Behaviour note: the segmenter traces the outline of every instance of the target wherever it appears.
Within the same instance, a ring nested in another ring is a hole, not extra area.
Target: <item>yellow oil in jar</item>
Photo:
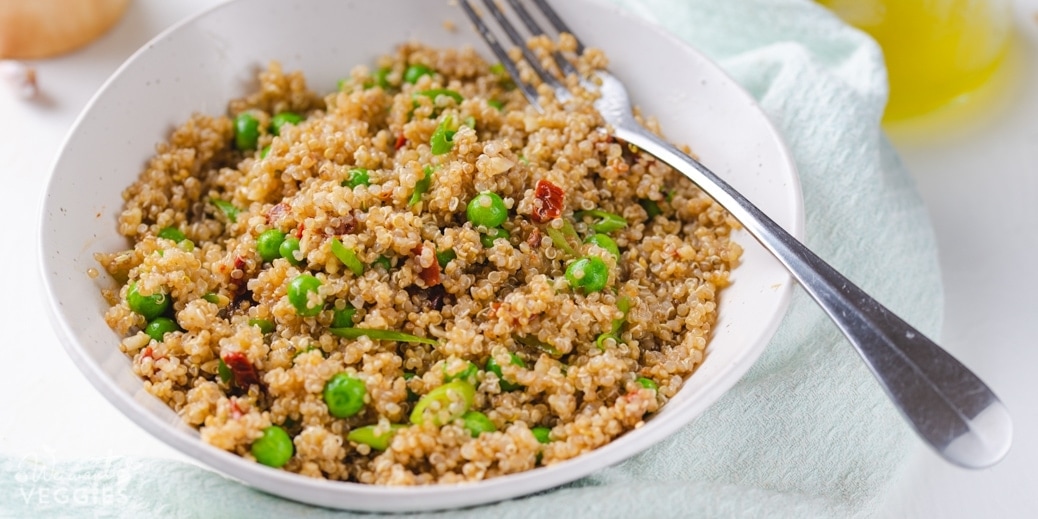
[[[998,0],[819,0],[846,21],[870,34],[883,49],[889,76],[890,95],[884,118],[885,122],[895,122],[919,116],[964,99],[989,81],[1005,60],[1010,43],[1012,18],[1008,1]]]

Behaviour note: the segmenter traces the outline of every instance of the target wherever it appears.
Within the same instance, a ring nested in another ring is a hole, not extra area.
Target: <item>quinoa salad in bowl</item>
[[[97,253],[97,260],[119,284],[105,293],[112,305],[104,320],[124,338],[120,344],[148,391],[172,407],[207,443],[266,465],[314,477],[376,484],[407,485],[472,481],[533,469],[582,455],[641,425],[674,395],[701,361],[717,315],[717,298],[742,250],[729,236],[736,224],[721,207],[669,167],[606,134],[588,91],[565,105],[550,101],[542,112],[526,102],[499,65],[486,62],[471,49],[435,49],[411,42],[373,65],[356,67],[335,92],[322,96],[310,90],[303,75],[273,63],[259,75],[259,90],[229,103],[227,114],[197,114],[174,131],[125,193],[117,230],[132,241],[132,249]],[[575,60],[584,73],[607,65],[601,51],[589,50]],[[531,45],[544,56],[556,45],[543,36]],[[564,37],[558,46],[573,56],[574,40]]]
[[[602,471],[649,449],[668,449],[666,440],[700,417],[748,372],[780,324],[795,286],[787,270],[694,184],[640,150],[609,136],[592,104],[597,93],[568,78],[574,97],[561,104],[542,86],[543,111],[531,106],[452,1],[230,0],[168,29],[130,57],[99,90],[74,124],[55,162],[41,207],[39,265],[54,328],[70,358],[97,391],[142,431],[205,467],[262,492],[323,507],[380,512],[426,511],[477,505],[541,492]],[[751,97],[708,58],[655,26],[606,2],[574,0],[552,3],[589,49],[577,55],[571,37],[534,40],[536,54],[559,48],[588,78],[604,67],[626,84],[642,124],[696,156],[799,238],[803,231],[803,206],[795,165],[780,135]]]

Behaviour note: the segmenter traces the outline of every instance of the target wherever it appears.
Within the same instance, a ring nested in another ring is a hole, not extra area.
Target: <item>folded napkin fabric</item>
[[[874,515],[899,472],[914,437],[848,343],[814,303],[799,288],[782,326],[758,362],[730,392],[691,425],[637,457],[561,488],[510,501],[429,516],[510,518],[547,517],[849,517]],[[909,177],[879,127],[887,90],[881,53],[875,43],[809,0],[613,0],[625,8],[654,21],[717,61],[758,100],[791,147],[801,178],[807,216],[807,244],[839,270],[932,338],[939,331],[943,302],[934,237],[923,206]],[[56,504],[52,510],[29,509],[16,494],[17,461],[0,457],[0,509],[19,516],[53,513],[64,516],[119,515],[127,516],[286,517],[327,517],[351,514],[310,507],[269,496],[201,468],[165,460],[116,459],[99,462],[60,462],[49,470],[69,478],[98,478],[120,502],[117,507],[96,502]]]

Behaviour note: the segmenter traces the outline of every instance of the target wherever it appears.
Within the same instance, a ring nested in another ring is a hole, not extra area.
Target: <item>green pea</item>
[[[376,450],[383,451],[387,449],[393,437],[399,429],[405,427],[404,425],[394,424],[389,426],[388,430],[380,434],[376,434],[377,425],[370,425],[352,429],[347,435],[347,439],[355,443],[367,445]]]
[[[645,377],[640,377],[635,381],[643,387],[654,391],[658,391],[658,386],[655,381]]]
[[[423,76],[430,76],[434,74],[433,70],[427,66],[420,64],[415,64],[409,66],[405,71],[403,78],[406,83],[415,84]]]
[[[259,463],[275,468],[279,468],[286,464],[292,456],[294,451],[294,446],[291,438],[285,430],[278,426],[269,426],[262,431],[262,436],[254,442],[251,447],[251,452]]]
[[[441,410],[450,411],[450,405],[460,397],[462,404],[461,409],[455,409],[449,413],[449,417],[444,422],[442,413],[432,419],[435,425],[442,425],[461,416],[472,406],[476,390],[472,384],[464,380],[454,380],[438,387],[421,397],[415,406],[410,416],[410,421],[414,424],[418,425],[423,423],[425,419],[425,411],[434,402],[439,402]]]
[[[452,249],[447,249],[442,251],[437,251],[435,254],[438,263],[441,268],[446,267],[449,262],[454,260],[457,256],[456,252]]]
[[[547,427],[539,426],[531,429],[531,431],[539,443],[546,444],[551,442],[550,437],[551,429]]]
[[[286,237],[279,247],[279,253],[281,257],[285,259],[291,264],[297,266],[303,263],[301,260],[296,258],[295,252],[300,251],[300,243],[298,239],[294,237]]]
[[[186,239],[186,235],[176,227],[166,227],[159,231],[158,236],[160,238],[168,239],[178,243]]]
[[[351,188],[351,189],[362,185],[366,186],[370,185],[370,180],[369,171],[364,168],[356,168],[349,171],[349,177],[341,183],[342,186]]]
[[[499,239],[509,240],[511,234],[505,229],[498,227],[487,229],[487,233],[480,233],[480,240],[482,245],[486,248],[493,247],[494,243]]]
[[[310,300],[312,294],[317,295],[321,282],[315,277],[309,274],[302,274],[293,279],[289,284],[287,291],[289,301],[296,311],[298,315],[306,317],[315,316],[322,310],[323,302],[319,300],[312,304]]]
[[[505,222],[508,216],[508,210],[503,200],[498,194],[488,191],[477,194],[468,204],[466,211],[466,216],[471,223],[476,226],[484,226],[488,228],[498,227]]]
[[[501,366],[497,362],[494,357],[491,356],[487,361],[485,367],[486,371],[494,373],[499,380],[499,386],[502,391],[514,391],[523,387],[519,384],[509,382],[504,379]],[[519,356],[514,353],[510,353],[510,364],[526,368],[526,364]]]
[[[392,264],[390,259],[384,255],[380,255],[371,265],[373,267],[379,267],[383,268],[387,273],[392,268]]]
[[[388,77],[391,72],[389,68],[384,67],[379,69],[374,73],[373,77],[374,81],[374,85],[378,86],[384,90],[388,90],[391,86],[389,82]]]
[[[291,112],[283,112],[276,114],[271,120],[270,127],[272,135],[280,135],[281,128],[286,124],[297,125],[303,121],[303,117],[298,114]]]
[[[149,322],[145,329],[146,334],[157,342],[163,342],[165,334],[181,330],[175,320],[165,317],[157,317],[150,322]]]
[[[354,326],[354,317],[357,310],[352,305],[347,305],[343,308],[334,310],[332,322],[330,328],[346,328]]]
[[[478,411],[468,411],[462,416],[463,426],[470,434],[474,439],[485,432],[493,432],[497,430],[496,425],[484,414]]]
[[[343,372],[335,375],[324,385],[323,398],[331,415],[338,418],[345,418],[356,415],[363,409],[366,392],[366,387],[363,381]]]
[[[605,288],[608,281],[609,273],[609,267],[601,258],[593,256],[579,259],[571,263],[567,268],[565,272],[565,276],[571,287],[583,289],[587,293],[597,292]]]
[[[146,320],[150,321],[163,314],[170,308],[171,302],[171,298],[166,293],[162,292],[157,293],[146,296],[139,293],[136,282],[131,282],[126,297],[129,308],[133,311],[143,316]]]
[[[276,329],[275,325],[272,321],[265,319],[256,318],[247,320],[249,325],[258,327],[263,334],[267,334],[272,333]]]
[[[202,296],[202,299],[213,304],[219,305],[221,303],[220,296],[217,294],[212,292],[208,292]]]
[[[234,122],[235,146],[240,150],[256,149],[259,137],[259,121],[252,115],[244,112],[237,115]]]
[[[256,240],[256,249],[261,258],[265,262],[271,262],[275,259],[281,257],[280,248],[285,240],[286,234],[276,229],[270,229],[261,233]]]
[[[615,241],[606,234],[599,233],[586,237],[585,243],[596,245],[608,251],[619,261],[620,259],[620,254],[619,249]]]

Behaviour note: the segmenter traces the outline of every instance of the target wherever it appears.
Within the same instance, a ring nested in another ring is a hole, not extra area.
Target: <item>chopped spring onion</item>
[[[570,256],[574,256],[578,255],[576,248],[572,245],[575,243],[579,247],[580,240],[572,224],[567,220],[563,220],[563,225],[561,229],[557,229],[549,225],[546,228],[546,232],[552,240],[556,247],[560,249]]]
[[[408,205],[412,206],[418,203],[421,199],[422,195],[428,191],[431,183],[434,169],[432,166],[426,165],[423,170],[424,176],[416,183],[414,191]]]
[[[462,95],[458,92],[450,89],[440,88],[434,89],[424,90],[416,93],[415,96],[423,96],[428,97],[434,101],[435,101],[438,96],[446,96],[454,100],[455,102],[460,104],[464,99]]]
[[[648,219],[651,220],[662,213],[662,211],[658,204],[654,201],[650,199],[643,199],[638,202],[644,208],[648,215]]]
[[[337,328],[330,328],[329,331],[334,335],[349,339],[356,339],[362,336],[367,336],[374,340],[380,340],[419,343],[434,345],[438,344],[437,340],[430,338],[417,336],[397,331],[350,327],[341,327]]]
[[[440,123],[431,136],[430,141],[431,151],[433,155],[441,155],[450,152],[453,147],[453,138],[456,132],[452,116],[447,115]]]
[[[221,199],[211,198],[210,201],[215,206],[226,216],[231,223],[236,223],[240,209],[236,207],[231,203]]]
[[[591,227],[594,231],[602,233],[609,233],[627,227],[628,223],[626,219],[619,215],[601,210],[588,210],[584,211],[578,211],[573,215],[578,219],[582,219],[586,217],[598,218],[591,223]]]
[[[600,334],[596,339],[596,346],[600,351],[605,351],[604,341],[611,337],[618,343],[622,342],[620,338],[620,332],[625,322],[628,313],[631,307],[631,302],[629,298],[625,296],[621,296],[616,302],[617,308],[623,313],[623,317],[612,321],[610,332]]]
[[[354,250],[343,245],[341,241],[337,238],[333,237],[331,241],[331,252],[350,270],[357,276],[361,276],[365,269],[364,265],[358,258]]]

